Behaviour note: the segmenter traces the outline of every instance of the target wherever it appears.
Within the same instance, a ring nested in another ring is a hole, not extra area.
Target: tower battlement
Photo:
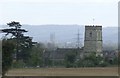
[[[102,26],[97,25],[93,26],[95,25],[86,25],[85,28],[85,30],[102,30]]]

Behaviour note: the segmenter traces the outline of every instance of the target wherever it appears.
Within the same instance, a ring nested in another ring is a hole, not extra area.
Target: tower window
[[[90,32],[90,37],[92,37],[92,32]]]

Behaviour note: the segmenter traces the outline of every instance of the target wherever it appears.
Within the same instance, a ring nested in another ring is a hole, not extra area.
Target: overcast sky
[[[76,24],[81,25],[94,24],[103,25],[104,27],[109,26],[119,26],[117,25],[118,23],[118,1],[120,0],[0,0],[0,24],[5,24],[11,21],[18,21],[22,24],[40,25],[43,24]],[[94,18],[94,22],[93,20]]]

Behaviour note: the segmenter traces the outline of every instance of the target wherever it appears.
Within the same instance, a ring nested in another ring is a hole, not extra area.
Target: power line
[[[79,30],[78,28],[77,39],[77,48],[80,48],[80,39],[83,39],[79,37],[81,36],[79,35],[81,35],[79,31]]]

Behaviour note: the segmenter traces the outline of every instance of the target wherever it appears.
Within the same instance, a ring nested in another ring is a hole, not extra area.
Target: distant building
[[[110,51],[103,51],[103,56],[109,60],[111,60],[117,57],[118,57],[118,50],[114,50]]]
[[[84,46],[80,48],[79,47],[77,48],[72,48],[74,47],[68,48],[69,47],[65,48],[67,47],[63,48],[57,48],[50,52],[48,51],[45,52],[44,55],[45,58],[48,58],[55,61],[61,61],[59,60],[63,61],[65,57],[65,55],[69,53],[74,52],[77,54],[77,59],[84,58],[84,56],[91,54],[93,52],[95,52],[97,57],[97,55],[103,55],[102,50],[102,26],[85,26],[85,35]]]
[[[66,54],[68,54],[72,52],[76,53],[77,57],[78,60],[80,57],[80,52],[82,52],[84,50],[81,48],[82,49],[78,48],[58,48],[55,50],[50,52],[48,51],[45,52],[44,55],[45,58],[48,58],[55,61],[59,61],[62,60],[63,62],[64,59]]]
[[[90,54],[91,52],[95,52],[97,56],[98,55],[102,55],[102,26],[96,26],[92,25],[94,26],[85,26],[85,34],[84,38],[85,36],[84,41],[84,54]]]

